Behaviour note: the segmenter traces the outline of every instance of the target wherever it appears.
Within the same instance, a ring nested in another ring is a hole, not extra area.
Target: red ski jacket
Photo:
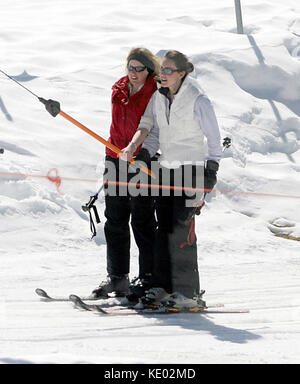
[[[110,136],[109,141],[120,149],[124,148],[129,144],[137,129],[141,118],[153,93],[157,90],[157,86],[153,76],[148,77],[143,87],[136,93],[130,96],[129,95],[129,87],[128,89],[129,79],[127,75],[115,83],[112,88],[112,121],[110,129]],[[119,156],[108,148],[106,148],[106,154],[114,158]],[[138,148],[135,153],[136,154],[140,148]]]

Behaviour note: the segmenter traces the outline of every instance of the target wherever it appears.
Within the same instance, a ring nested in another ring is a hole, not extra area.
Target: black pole
[[[44,98],[40,97],[33,92],[31,90],[24,86],[12,77],[0,69],[1,74],[2,73],[10,79],[30,93],[37,98],[38,98],[39,101],[45,105],[46,109],[53,117],[58,116],[56,115],[60,113],[60,103],[54,100],[48,99],[50,100],[45,100]]]
[[[18,85],[22,87],[29,92],[34,96],[38,98],[39,100],[39,97],[34,93],[26,87],[24,86],[12,77],[10,76],[6,73],[0,69],[1,74],[2,73],[10,79],[17,83]]]

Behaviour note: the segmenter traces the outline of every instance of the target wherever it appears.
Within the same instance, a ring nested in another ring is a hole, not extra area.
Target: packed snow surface
[[[1,69],[39,96],[60,101],[61,109],[105,138],[109,137],[111,85],[124,74],[127,54],[132,47],[144,46],[161,56],[167,49],[176,49],[187,54],[195,65],[193,76],[204,89],[214,105],[222,136],[232,137],[232,147],[225,152],[218,175],[217,192],[211,194],[197,222],[197,232],[201,283],[208,304],[223,303],[227,309],[250,309],[249,314],[232,314],[106,317],[74,309],[70,302],[45,303],[36,296],[34,288],[41,287],[53,295],[88,294],[106,277],[106,251],[103,223],[104,200],[102,195],[97,204],[102,219],[96,239],[90,241],[89,219],[80,207],[99,189],[103,168],[104,146],[60,116],[52,118],[35,97],[0,73],[0,147],[5,149],[0,160],[0,363],[299,363],[300,359],[300,8],[299,0],[241,0],[245,34],[237,34],[233,0],[175,1],[101,0],[1,1],[0,24]],[[132,240],[131,278],[137,274],[137,248]]]

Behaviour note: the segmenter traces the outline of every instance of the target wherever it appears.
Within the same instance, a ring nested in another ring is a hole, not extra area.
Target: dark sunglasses
[[[146,68],[146,66],[136,66],[128,65],[127,67],[129,71],[141,72],[145,70]]]
[[[177,69],[173,69],[168,67],[163,68],[165,67],[161,67],[159,71],[162,73],[167,74],[165,75],[170,75],[174,73],[175,72],[181,72]]]

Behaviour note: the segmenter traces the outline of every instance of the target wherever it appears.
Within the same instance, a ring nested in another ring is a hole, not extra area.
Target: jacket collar
[[[112,87],[113,92],[112,97],[113,99],[117,98],[121,100],[121,102],[128,103],[130,95],[129,90],[129,77],[126,75],[117,81]],[[137,92],[132,95],[133,97],[141,92],[145,91],[150,90],[150,89],[154,91],[156,85],[154,81],[154,76],[152,75],[147,78],[145,83],[144,84]]]
[[[161,94],[168,98],[169,88],[167,87],[163,87],[161,86],[158,90]],[[179,87],[174,95],[177,95],[180,91],[184,83],[188,83],[188,78],[186,74],[184,78],[183,78]]]

